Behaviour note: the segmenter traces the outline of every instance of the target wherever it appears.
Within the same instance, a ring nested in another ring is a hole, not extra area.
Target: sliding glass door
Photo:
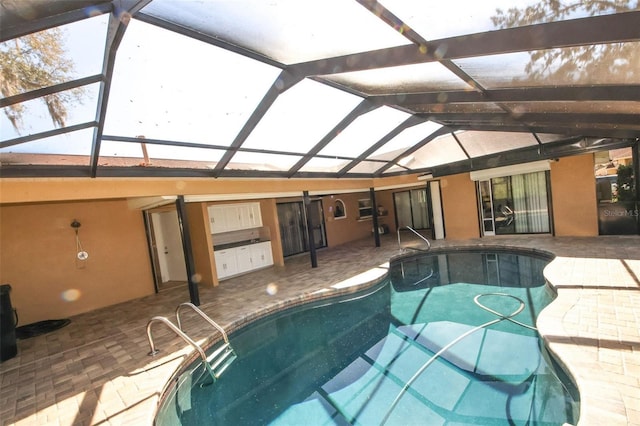
[[[397,192],[393,194],[396,219],[398,228],[409,226],[415,229],[430,229],[429,210],[426,188],[420,188],[407,191]]]
[[[538,233],[550,233],[550,227],[549,211],[548,204],[547,177],[545,171],[493,178],[486,180],[478,181],[479,206],[481,213],[480,219],[484,236],[493,235]]]
[[[546,177],[544,172],[539,172],[521,175],[511,176],[514,207],[514,217],[515,233],[546,233],[550,232],[549,216],[548,209],[548,199]]]
[[[306,252],[310,250],[309,237],[307,230],[307,222],[303,202],[277,203],[278,218],[280,226],[280,231],[284,257]],[[312,236],[315,248],[327,247],[325,227],[322,211],[322,200],[312,200],[308,210],[306,212],[310,216],[312,225]]]

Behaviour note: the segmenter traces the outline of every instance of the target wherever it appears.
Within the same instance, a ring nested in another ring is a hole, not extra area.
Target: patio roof
[[[640,137],[640,13],[637,1],[538,2],[527,0],[456,1],[452,2],[339,0],[308,1],[130,0],[0,0],[0,52],[7,52],[33,33],[63,30],[64,56],[73,63],[73,70],[55,84],[12,92],[3,89],[0,101],[0,172],[3,177],[76,176],[141,176],[370,178],[429,172],[435,176],[634,145]],[[53,95],[71,98],[64,123],[51,121],[43,99]],[[23,127],[14,127],[8,117],[21,108]]]

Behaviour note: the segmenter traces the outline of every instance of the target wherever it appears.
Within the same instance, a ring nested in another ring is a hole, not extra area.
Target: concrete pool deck
[[[45,335],[18,341],[18,356],[0,364],[0,424],[35,425],[151,424],[159,396],[175,371],[188,358],[193,358],[193,351],[165,327],[154,327],[153,334],[160,354],[151,358],[145,329],[150,318],[159,315],[173,319],[176,306],[190,299],[185,285],[150,296],[72,317],[70,325]],[[538,318],[538,327],[549,347],[577,381],[581,398],[580,425],[640,425],[640,236],[582,237],[511,236],[458,241],[433,241],[433,247],[476,246],[510,246],[547,251],[557,256],[545,270],[546,277],[559,296]],[[262,314],[282,308],[292,300],[296,303],[370,281],[385,274],[388,260],[399,253],[395,235],[385,235],[380,248],[375,248],[372,238],[333,248],[318,250],[318,267],[312,269],[307,255],[289,258],[283,268],[275,267],[223,281],[219,287],[200,289],[201,309],[222,325],[236,327]],[[196,341],[203,342],[212,332],[205,323],[191,315],[186,315],[185,328]]]

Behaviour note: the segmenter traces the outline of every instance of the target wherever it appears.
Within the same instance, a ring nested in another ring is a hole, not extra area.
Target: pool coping
[[[560,260],[557,256],[544,270],[545,279],[558,295],[537,317],[538,331],[548,349],[577,386],[580,398],[580,412],[577,425],[623,425],[636,424],[629,421],[626,402],[616,383],[611,380],[611,370],[602,365],[599,354],[600,342],[594,347],[586,348],[581,342],[580,320],[569,320],[569,316],[580,316],[579,310],[590,309],[592,292],[598,293],[600,288],[572,284],[564,280],[562,276],[556,276],[554,270]]]

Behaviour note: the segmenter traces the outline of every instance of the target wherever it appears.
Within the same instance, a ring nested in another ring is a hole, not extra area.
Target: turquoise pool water
[[[207,379],[204,369],[196,363],[176,380],[177,384],[161,404],[156,420],[157,425],[350,425],[454,425],[471,424],[558,425],[577,422],[579,404],[577,392],[546,351],[534,328],[537,315],[555,297],[543,281],[542,270],[549,260],[538,256],[505,252],[460,251],[416,256],[393,262],[387,281],[363,293],[286,311],[259,321],[229,336],[238,357],[214,384],[201,386]]]

